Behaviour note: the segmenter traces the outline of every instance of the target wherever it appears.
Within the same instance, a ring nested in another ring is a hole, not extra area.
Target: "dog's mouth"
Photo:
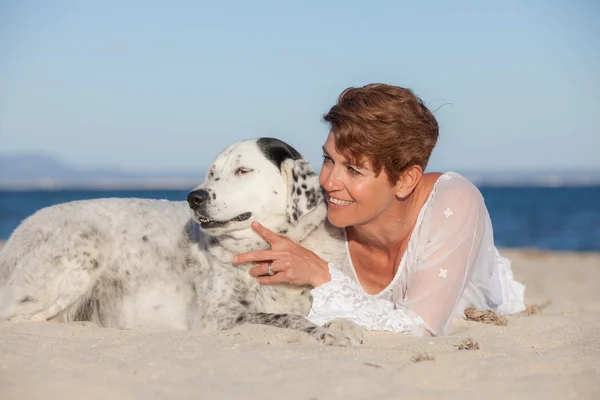
[[[222,227],[230,223],[235,222],[239,222],[248,220],[252,214],[251,212],[247,212],[239,215],[231,219],[224,221],[220,221],[216,220],[203,216],[198,215],[197,218],[200,225],[203,229],[206,229]]]

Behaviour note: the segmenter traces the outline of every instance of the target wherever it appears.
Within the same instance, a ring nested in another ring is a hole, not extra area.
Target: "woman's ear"
[[[400,199],[406,198],[408,196],[412,193],[417,185],[420,181],[423,175],[423,169],[418,165],[413,165],[405,170],[400,176],[397,182],[396,187],[396,197]]]

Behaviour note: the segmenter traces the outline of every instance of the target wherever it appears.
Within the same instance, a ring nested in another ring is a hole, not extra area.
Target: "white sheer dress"
[[[513,278],[510,261],[500,255],[494,244],[491,221],[481,193],[472,183],[457,173],[449,172],[439,177],[421,210],[407,248],[394,278],[386,288],[374,296],[366,293],[358,281],[346,243],[346,257],[342,265],[328,264],[332,280],[312,290],[313,304],[308,319],[317,324],[321,325],[335,318],[348,318],[366,329],[411,333],[420,336],[429,333],[435,336],[446,335],[450,331],[452,319],[456,317],[464,317],[464,310],[471,305],[479,309],[491,309],[502,315],[524,311],[524,286]]]

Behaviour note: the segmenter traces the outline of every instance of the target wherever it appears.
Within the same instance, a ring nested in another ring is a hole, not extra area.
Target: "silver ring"
[[[274,272],[272,268],[272,264],[270,262],[268,265],[268,272],[267,272],[270,276],[274,275]]]

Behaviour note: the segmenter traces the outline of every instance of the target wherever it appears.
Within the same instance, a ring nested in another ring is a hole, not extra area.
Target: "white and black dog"
[[[321,328],[304,319],[311,307],[310,288],[287,285],[259,285],[246,271],[253,265],[237,266],[232,265],[232,255],[270,247],[250,226],[253,220],[301,244],[329,262],[339,261],[344,255],[343,234],[326,222],[326,209],[317,176],[297,151],[282,141],[270,137],[233,143],[217,156],[204,182],[188,195],[187,202],[137,199],[102,199],[70,202],[45,208],[26,219],[13,233],[0,252],[0,319],[44,321],[91,321],[103,326],[124,329],[197,329],[207,332],[226,329],[245,323],[266,324],[303,331],[328,344],[344,346],[362,342],[362,330],[347,320],[337,320]]]

